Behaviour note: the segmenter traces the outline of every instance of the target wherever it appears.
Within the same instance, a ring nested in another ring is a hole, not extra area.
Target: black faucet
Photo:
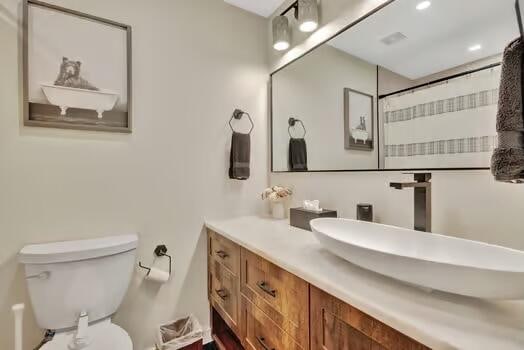
[[[406,188],[414,188],[414,229],[420,231],[431,232],[431,173],[415,173],[414,178],[415,182],[403,183],[398,183],[394,182],[390,183],[390,187],[400,190]]]

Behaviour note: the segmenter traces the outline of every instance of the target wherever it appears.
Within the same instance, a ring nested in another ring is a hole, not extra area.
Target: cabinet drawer
[[[316,288],[311,285],[311,318],[310,322],[311,332],[311,350],[428,350],[430,349],[355,308]]]
[[[262,258],[242,248],[241,253],[241,292],[247,299],[260,309],[279,327],[289,334],[303,349],[308,349],[309,339],[309,287],[308,283]]]
[[[209,233],[209,253],[211,257],[215,260],[219,262],[227,268],[234,276],[239,276],[240,268],[240,247],[236,244],[227,239],[220,235],[212,231],[208,231]]]
[[[240,290],[238,277],[235,276],[225,268],[218,261],[211,260],[210,263],[209,293],[211,302],[231,329],[237,334],[239,334],[239,301]]]
[[[250,302],[244,297],[242,297],[242,307],[243,343],[245,350],[304,350],[293,340],[294,339],[281,329],[266,315],[258,308]]]

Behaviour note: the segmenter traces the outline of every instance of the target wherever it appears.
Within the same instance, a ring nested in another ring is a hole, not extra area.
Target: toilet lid
[[[94,325],[90,325],[88,329],[89,339],[89,344],[81,350],[132,350],[133,348],[131,340],[126,331],[107,320]],[[76,333],[76,330],[72,331],[56,334],[52,341],[45,344],[40,350],[70,350],[74,349],[69,346]]]

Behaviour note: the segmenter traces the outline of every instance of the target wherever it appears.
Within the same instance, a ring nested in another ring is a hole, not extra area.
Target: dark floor
[[[204,350],[217,350],[217,347],[216,347],[214,342],[210,342],[210,343],[204,345]]]

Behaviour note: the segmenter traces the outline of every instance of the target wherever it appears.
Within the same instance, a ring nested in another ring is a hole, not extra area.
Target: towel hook
[[[243,115],[247,115],[248,118],[251,125],[251,127],[248,133],[248,134],[252,134],[251,133],[254,128],[254,124],[249,114],[249,113],[243,111],[239,109],[235,109],[229,121],[229,125],[232,131],[235,132],[235,131],[232,124],[233,119],[239,120],[241,119]]]
[[[167,254],[167,247],[164,245],[159,245],[154,249],[154,254],[158,257],[160,257],[165,256],[169,258],[169,274],[171,277],[172,265],[172,258],[171,256]],[[140,260],[139,262],[139,267],[148,271],[147,274],[149,275],[150,271],[151,273],[151,268],[143,265]]]
[[[515,7],[517,18],[520,34],[521,37],[524,37],[524,28],[521,13],[520,6],[520,2],[521,1],[517,0],[515,2]]]
[[[288,133],[291,139],[292,138],[293,138],[291,134],[291,128],[296,126],[296,123],[300,123],[304,132],[302,137],[303,139],[306,135],[307,131],[302,121],[296,118],[291,117],[291,118],[288,119]]]

